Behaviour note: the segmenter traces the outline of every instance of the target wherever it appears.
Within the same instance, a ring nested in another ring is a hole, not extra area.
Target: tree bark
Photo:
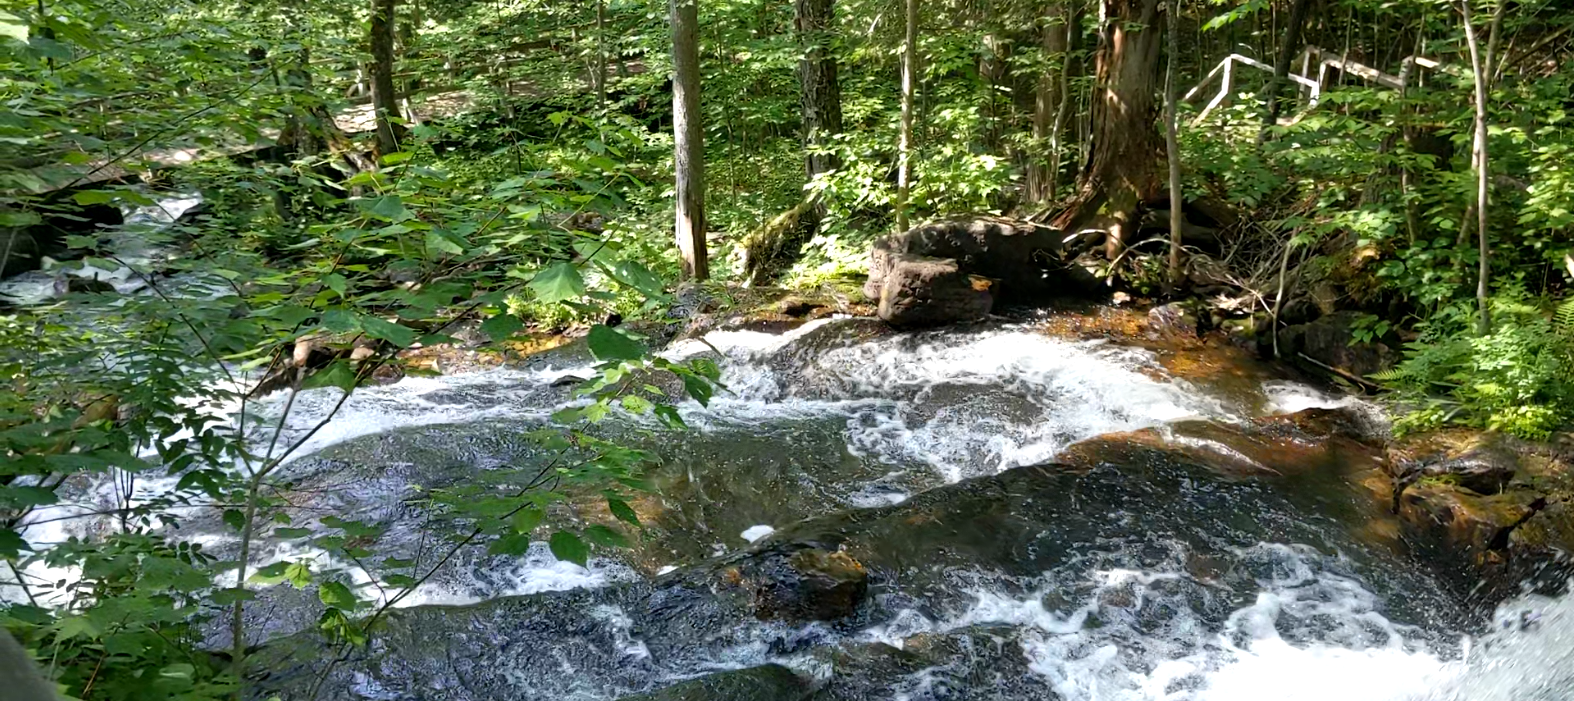
[[[1487,88],[1486,70],[1473,24],[1468,0],[1461,0],[1460,5],[1467,43],[1472,62],[1474,97],[1474,134],[1472,150],[1472,164],[1477,180],[1476,200],[1474,204],[1478,244],[1478,272],[1476,293],[1478,304],[1478,335],[1488,335],[1491,329],[1489,294],[1490,251],[1487,226],[1490,183],[1486,114]]]
[[[1282,105],[1278,98],[1281,88],[1286,81],[1295,53],[1300,47],[1300,37],[1309,4],[1308,0],[1294,0],[1284,33],[1284,39],[1276,60],[1273,74],[1269,81],[1265,90],[1265,100],[1262,125],[1257,136],[1257,146],[1265,143],[1270,129],[1276,124],[1281,113]]]
[[[1046,70],[1041,73],[1036,84],[1033,123],[1034,142],[1041,148],[1058,140],[1059,123],[1059,107],[1064,103],[1070,55],[1071,6],[1068,1],[1057,4],[1041,30],[1041,47],[1046,57],[1057,57],[1059,62],[1054,71]],[[1054,173],[1058,166],[1058,158],[1049,158],[1050,154],[1035,150],[1036,162],[1027,170],[1027,196],[1030,202],[1048,202],[1054,195]],[[1052,152],[1058,150],[1055,143],[1048,149]]]
[[[375,131],[378,154],[384,155],[400,151],[399,145],[404,136],[404,128],[392,120],[399,112],[398,100],[393,77],[395,30],[396,0],[373,0],[373,5],[369,36],[371,59],[371,74],[372,105],[375,115]]]
[[[698,51],[698,0],[670,0],[671,23],[673,36],[673,120],[675,150],[675,188],[676,210],[675,233],[682,263],[682,274],[685,279],[706,280],[709,276],[704,205],[704,154],[700,107],[700,71]]]
[[[1170,210],[1170,235],[1168,284],[1171,290],[1178,289],[1182,280],[1181,255],[1183,224],[1183,200],[1181,184],[1181,167],[1177,128],[1177,85],[1176,66],[1178,59],[1179,0],[1169,0],[1165,13],[1167,17],[1167,45],[1165,89],[1165,136],[1169,186]]]
[[[605,24],[605,18],[606,0],[597,0],[596,29],[596,61],[594,78],[598,109],[605,110],[607,99],[607,62]]]
[[[806,175],[809,180],[834,169],[838,164],[834,154],[827,152],[833,137],[842,131],[843,123],[837,61],[831,49],[834,13],[833,0],[795,0],[795,28],[802,53],[798,67],[800,86],[802,125]],[[822,213],[811,213],[817,223]]]
[[[1068,209],[1053,221],[1057,227],[1070,232],[1093,230],[1105,232],[1105,255],[1113,261],[1123,251],[1126,228],[1136,226],[1134,218],[1139,204],[1161,198],[1164,190],[1163,140],[1156,126],[1159,112],[1155,97],[1162,32],[1155,25],[1158,0],[1103,0],[1105,21],[1095,59],[1095,84],[1092,98],[1090,148],[1079,176],[1077,193]]]
[[[905,0],[905,34],[902,59],[901,94],[901,123],[898,148],[898,176],[896,210],[897,231],[906,231],[909,227],[909,202],[911,179],[915,85],[917,68],[918,0]]]

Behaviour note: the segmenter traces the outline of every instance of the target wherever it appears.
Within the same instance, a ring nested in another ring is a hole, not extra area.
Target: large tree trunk
[[[842,131],[843,123],[837,61],[832,50],[834,6],[832,0],[794,0],[794,32],[801,52],[798,68],[800,91],[802,137],[806,179],[811,181],[839,166],[837,156],[828,150],[833,146],[833,137]],[[809,199],[750,235],[745,242],[745,271],[749,284],[763,284],[777,271],[797,260],[803,246],[819,229],[827,211],[824,199],[812,194]]]
[[[396,0],[374,0],[369,35],[371,59],[371,74],[372,104],[375,115],[375,132],[379,156],[397,152],[404,135],[404,128],[392,120],[400,113],[394,81],[395,28]]]
[[[1038,77],[1035,93],[1033,131],[1036,156],[1050,156],[1056,149],[1048,145],[1057,139],[1059,126],[1057,118],[1060,106],[1065,99],[1070,43],[1071,19],[1070,1],[1057,3],[1041,29],[1041,47],[1045,56],[1056,60],[1055,70],[1045,70]],[[1030,202],[1039,203],[1046,202],[1054,197],[1054,174],[1058,166],[1058,159],[1052,157],[1037,159],[1026,171],[1027,198]]]
[[[905,35],[902,58],[901,93],[901,123],[898,148],[898,176],[896,210],[897,231],[907,231],[909,224],[909,203],[913,138],[914,103],[917,63],[918,0],[905,0]]]
[[[709,277],[704,206],[704,162],[700,107],[700,70],[698,52],[698,21],[697,0],[671,0],[670,7],[673,38],[673,119],[675,150],[675,184],[676,216],[675,233],[682,261],[682,272],[686,279],[703,280]]]
[[[831,143],[831,138],[843,130],[843,122],[837,62],[830,45],[833,37],[833,0],[795,0],[795,25],[802,53],[798,68],[801,91],[801,104],[806,173],[810,179],[834,169],[837,165],[834,154],[819,152]]]
[[[1276,124],[1281,112],[1282,104],[1278,98],[1281,87],[1287,78],[1294,55],[1300,47],[1300,36],[1309,4],[1308,0],[1294,0],[1285,30],[1285,35],[1276,60],[1273,74],[1265,90],[1265,101],[1262,125],[1256,138],[1259,146],[1266,141],[1270,128]]]
[[[1105,21],[1095,59],[1095,84],[1092,100],[1090,149],[1079,177],[1077,193],[1070,207],[1054,220],[1057,226],[1068,231],[1098,230],[1105,232],[1106,255],[1113,259],[1122,251],[1128,229],[1137,226],[1134,218],[1139,204],[1163,197],[1165,180],[1164,147],[1157,125],[1159,110],[1155,99],[1162,32],[1154,24],[1159,0],[1103,0]]]

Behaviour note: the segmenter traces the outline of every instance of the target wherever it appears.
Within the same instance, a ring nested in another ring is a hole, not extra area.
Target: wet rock
[[[1193,306],[1183,302],[1173,302],[1155,307],[1149,311],[1147,318],[1148,330],[1162,335],[1197,336],[1201,329],[1198,314]]]
[[[781,665],[769,664],[757,667],[715,673],[648,693],[623,697],[619,701],[791,701],[808,698],[812,691],[810,684],[791,670]]]
[[[1293,358],[1303,355],[1318,363],[1344,373],[1358,377],[1364,377],[1390,368],[1398,361],[1398,354],[1390,347],[1380,342],[1354,342],[1355,321],[1362,315],[1355,312],[1338,312],[1318,319],[1312,322],[1289,327],[1280,332],[1279,339],[1282,357]]]
[[[74,275],[67,275],[54,279],[54,290],[57,295],[80,294],[99,294],[114,293],[116,290],[113,284],[107,281],[101,280],[96,277],[91,278]]]
[[[1396,473],[1405,476],[1410,480],[1429,478],[1453,484],[1483,495],[1498,494],[1506,488],[1519,470],[1520,460],[1518,455],[1503,436],[1491,433],[1472,434],[1460,440],[1448,441],[1446,434],[1438,434],[1412,441],[1393,452]]]
[[[736,569],[726,571],[723,577],[735,582],[749,593],[753,614],[761,620],[830,621],[852,616],[868,592],[869,575],[864,566],[843,551],[829,552],[821,548],[769,547],[758,556],[747,559]]]
[[[879,298],[878,313],[881,319],[901,329],[980,320],[988,315],[993,305],[990,280],[963,272],[954,260],[931,258],[903,254],[892,257],[890,268],[885,272]]]
[[[935,221],[877,240],[872,249],[870,276],[864,288],[865,295],[872,300],[882,299],[887,277],[903,256],[952,260],[960,272],[998,281],[999,289],[991,291],[999,302],[1013,304],[1041,302],[1050,296],[1085,295],[1098,289],[1098,280],[1082,268],[1065,264],[1059,260],[1064,233],[1029,223],[997,218],[978,217]]]
[[[827,307],[824,303],[795,295],[790,295],[777,302],[776,309],[781,314],[792,317],[806,317],[817,310]]]

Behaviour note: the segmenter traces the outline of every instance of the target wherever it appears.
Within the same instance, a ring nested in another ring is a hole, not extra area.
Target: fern
[[[1554,324],[1559,334],[1567,338],[1574,338],[1574,296],[1570,296],[1557,306],[1554,315]]]

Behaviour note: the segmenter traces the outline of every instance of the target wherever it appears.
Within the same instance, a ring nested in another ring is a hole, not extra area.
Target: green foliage
[[[1466,304],[1446,307],[1419,327],[1420,336],[1406,346],[1406,357],[1398,367],[1375,378],[1392,388],[1401,404],[1411,411],[1396,421],[1396,428],[1409,431],[1430,428],[1446,423],[1459,423],[1496,430],[1532,439],[1545,439],[1574,417],[1574,324],[1574,301],[1560,304],[1555,316],[1522,294],[1506,293],[1493,299],[1494,327],[1485,337],[1475,334],[1474,310]]]

